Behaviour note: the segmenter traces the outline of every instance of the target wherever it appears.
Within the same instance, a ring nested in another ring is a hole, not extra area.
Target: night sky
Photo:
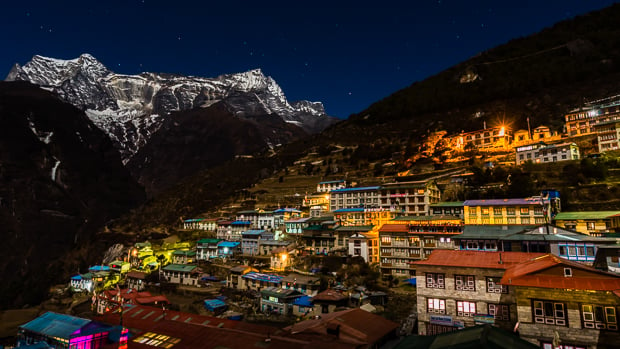
[[[510,40],[537,32],[559,21],[611,5],[614,1],[602,0],[474,1],[452,0],[418,1],[305,1],[271,2],[267,1],[97,0],[67,1],[3,1],[0,12],[0,79],[6,75],[14,63],[25,64],[35,54],[69,60],[83,53],[91,53],[114,72],[134,75],[143,71],[176,73],[208,77],[260,68],[277,81],[290,101],[304,99],[324,102],[328,114],[342,118],[361,111],[375,101],[486,50]]]

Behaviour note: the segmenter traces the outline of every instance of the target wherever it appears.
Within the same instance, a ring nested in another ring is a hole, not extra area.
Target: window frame
[[[454,277],[455,286],[455,290],[460,291],[466,291],[475,292],[476,290],[475,276],[473,275],[467,275],[455,274]]]
[[[445,289],[445,274],[441,273],[425,273],[426,287],[426,288]]]

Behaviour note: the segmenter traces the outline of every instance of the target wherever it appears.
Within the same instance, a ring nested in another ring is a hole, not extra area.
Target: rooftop
[[[451,250],[445,250],[437,249],[432,252],[426,260],[412,262],[416,265],[437,266],[446,266],[470,268],[499,269],[506,269],[512,265],[538,257],[545,255],[541,253],[511,252],[491,252],[473,251]]]
[[[197,267],[196,265],[175,264],[174,264],[170,264],[162,268],[164,271],[181,272],[190,272],[194,271]]]
[[[620,216],[620,211],[585,211],[581,212],[561,212],[556,215],[554,219],[556,220],[570,220],[591,219],[607,219],[615,216],[616,217]]]
[[[72,337],[73,334],[80,331],[84,327],[88,325],[92,326],[95,325],[103,331],[108,330],[110,327],[91,321],[93,320],[86,319],[64,314],[60,314],[52,312],[47,312],[42,315],[19,327],[22,329],[49,337],[56,337],[64,339],[68,339]]]
[[[351,208],[344,208],[338,209],[333,211],[333,213],[343,213],[360,212],[364,212],[364,208],[362,207],[355,207]]]
[[[250,272],[246,274],[241,277],[252,280],[262,281],[272,283],[280,283],[283,277],[278,275],[260,273],[256,272]]]
[[[409,232],[409,228],[407,224],[384,224],[379,230],[379,232],[396,232],[407,233]]]
[[[468,200],[464,201],[464,206],[504,206],[527,205],[540,205],[542,199],[539,197],[531,197],[529,198],[524,198],[502,199],[492,199],[472,200]],[[543,202],[549,203],[548,198]]]
[[[579,290],[612,291],[620,290],[620,277],[616,275],[592,268],[580,263],[569,261],[551,254],[547,254],[537,258],[515,265],[507,269],[500,283],[506,285],[534,287]],[[554,272],[557,267],[579,270],[581,272],[576,272],[572,271],[570,277],[565,276],[558,271]]]
[[[321,292],[316,295],[313,299],[313,301],[340,301],[345,299],[348,297],[343,294],[337,291],[331,289],[327,289],[327,290]]]
[[[346,188],[338,189],[330,191],[332,193],[352,192],[357,191],[371,191],[378,190],[382,187],[378,186],[370,186],[366,187]]]
[[[463,207],[464,205],[464,201],[456,201],[452,202],[440,202],[433,204],[430,205],[430,207]]]

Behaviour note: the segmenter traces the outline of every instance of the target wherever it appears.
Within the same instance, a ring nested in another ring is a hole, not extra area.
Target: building
[[[399,215],[418,216],[427,216],[431,205],[440,202],[440,191],[434,181],[414,181],[412,182],[398,182],[385,184],[380,187],[380,203],[378,207],[395,212]]]
[[[301,340],[305,338],[320,338],[320,342],[315,343],[315,346],[309,346],[306,348],[347,348],[342,346],[347,344],[360,349],[382,348],[390,340],[396,338],[396,330],[399,324],[358,308],[355,308],[327,314],[321,314],[319,318],[301,321],[283,329],[287,338]]]
[[[68,315],[51,312],[47,312],[42,315],[18,328],[18,347],[23,346],[31,345],[42,342],[53,348],[103,348],[109,341],[109,337],[112,327],[95,321]]]
[[[590,134],[594,132],[593,125],[599,113],[595,108],[589,107],[585,107],[583,108],[575,109],[565,115],[565,125],[566,131],[569,137],[579,136],[584,135]]]
[[[241,241],[241,234],[242,232],[250,229],[252,222],[248,221],[238,221],[219,221],[217,231],[217,238],[220,239],[230,241]]]
[[[491,323],[508,330],[512,330],[519,319],[517,313],[515,290],[512,286],[498,285],[508,267],[543,255],[538,254],[515,252],[478,252],[447,250],[435,250],[427,260],[413,262],[417,269],[417,287],[418,331],[420,335],[433,335],[476,325],[482,323]]]
[[[599,247],[613,245],[617,241],[613,238],[602,238],[590,236],[550,225],[535,226],[465,226],[463,234],[454,237],[460,250],[481,251],[502,251],[551,253],[557,256],[571,260],[591,264],[595,259],[596,253]]]
[[[209,259],[218,257],[218,244],[223,240],[219,239],[208,238],[204,238],[197,241],[196,250],[196,260],[201,261],[208,261]]]
[[[468,132],[446,138],[447,142],[453,150],[462,151],[468,150],[465,148],[473,148],[482,151],[504,151],[509,150],[512,142],[512,132],[504,126],[498,126],[475,131]]]
[[[78,274],[71,277],[70,287],[73,292],[91,292],[94,290],[93,273],[86,273],[84,274]]]
[[[333,219],[333,216],[323,216],[321,217],[311,218],[307,221],[308,225],[303,231],[301,238],[307,252],[319,255],[320,254],[326,255],[334,249],[336,236],[334,234],[336,223]]]
[[[128,289],[131,289],[140,292],[145,290],[146,286],[146,275],[148,275],[143,272],[135,271],[131,271],[127,273],[126,280],[126,285]]]
[[[292,244],[291,241],[286,241],[266,240],[261,240],[258,249],[258,255],[264,256],[268,256],[273,254],[283,249],[285,250]]]
[[[517,167],[518,166],[528,161],[535,163],[544,163],[566,161],[575,160],[579,160],[580,158],[579,148],[576,143],[568,142],[557,144],[546,144],[542,142],[522,146],[515,148],[516,155],[515,159]]]
[[[319,293],[320,285],[320,278],[318,277],[293,273],[282,278],[281,283],[283,289],[292,289],[297,291],[305,295],[312,297]]]
[[[177,264],[169,264],[161,269],[160,274],[160,281],[174,284],[189,285],[197,285],[198,281],[200,277],[200,271],[195,265]]]
[[[264,230],[247,230],[242,233],[241,247],[243,255],[255,256],[260,254],[260,245],[265,241],[274,241],[274,233]]]
[[[612,245],[608,246],[600,246],[597,251],[593,267],[597,269],[613,273],[620,275],[620,245]]]
[[[464,218],[464,201],[455,201],[453,202],[440,202],[430,205],[430,210],[429,215],[434,216],[453,216],[458,217],[462,219]]]
[[[192,250],[177,250],[172,253],[172,263],[175,264],[192,264],[196,262],[196,255],[197,255],[196,251]]]
[[[304,228],[308,226],[308,225],[307,221],[311,218],[305,217],[303,218],[295,218],[285,221],[285,230],[286,234],[291,235],[298,236],[302,234]]]
[[[555,225],[567,229],[576,231],[587,235],[604,237],[606,234],[620,232],[620,211],[589,211],[573,212],[561,212],[556,215],[554,219]]]
[[[597,137],[598,145],[598,151],[601,153],[608,151],[616,150],[620,149],[620,115],[617,115],[615,119],[603,121],[602,120],[595,123],[593,128],[596,133]]]
[[[551,204],[557,201],[546,198],[535,197],[530,198],[474,200],[466,200],[464,203],[464,219],[465,225],[539,225],[547,223],[560,210]]]
[[[517,303],[518,330],[521,337],[543,348],[551,349],[560,344],[565,348],[615,348],[620,342],[620,334],[618,324],[618,311],[620,311],[620,277],[551,255],[547,255],[514,265],[507,269],[499,283],[503,287],[514,289]]]
[[[241,247],[241,243],[237,242],[221,241],[218,245],[218,252],[217,257],[222,259],[233,258],[238,255],[242,253]]]
[[[241,275],[237,288],[241,290],[251,290],[260,291],[265,288],[269,287],[273,287],[280,288],[282,276],[271,274],[260,273],[251,271],[245,274]]]
[[[141,305],[156,306],[160,307],[169,304],[168,299],[162,295],[153,296],[150,292],[138,291],[129,288],[127,289],[105,290],[97,294],[95,304],[97,314],[104,314],[108,312],[119,312],[121,306],[122,304],[124,310],[127,305]]]
[[[260,308],[262,312],[268,314],[291,315],[293,314],[293,301],[302,296],[303,294],[293,289],[287,289],[271,286],[273,287],[266,287],[260,291],[261,296],[260,301]]]
[[[408,278],[416,275],[414,262],[426,258],[436,249],[455,249],[459,245],[455,245],[454,237],[460,235],[463,230],[462,220],[458,217],[448,216],[407,216],[394,218],[393,224],[385,224],[379,230],[379,255],[382,274]]]
[[[366,263],[372,263],[370,256],[370,249],[368,245],[369,241],[366,236],[361,233],[356,233],[349,237],[348,242],[348,253],[350,256],[363,258]]]
[[[187,219],[183,221],[183,229],[190,230],[198,230],[213,231],[213,232],[217,231],[218,223],[219,218],[195,218],[193,219]]]
[[[347,296],[340,292],[336,290],[332,289],[328,289],[319,293],[312,298],[312,302],[318,309],[316,310],[321,314],[326,314],[335,312],[338,309],[347,306],[349,300]]]
[[[249,266],[245,265],[242,265],[231,268],[229,271],[229,273],[227,276],[226,285],[228,288],[241,289],[239,286],[242,276],[250,272],[258,272],[258,270]]]
[[[330,210],[333,211],[346,208],[373,207],[379,207],[379,186],[367,186],[369,187],[346,188],[333,190],[329,192],[330,198]]]
[[[334,190],[342,189],[346,188],[347,182],[346,184],[346,180],[336,180],[332,181],[327,181],[319,182],[317,185],[317,190],[315,190],[319,193],[328,193]]]

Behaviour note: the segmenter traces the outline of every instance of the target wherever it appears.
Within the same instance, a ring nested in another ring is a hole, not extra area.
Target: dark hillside
[[[0,309],[39,303],[46,295],[51,283],[67,282],[69,276],[95,260],[67,260],[67,255],[78,246],[89,243],[97,230],[110,220],[117,217],[143,202],[145,193],[122,165],[120,157],[108,137],[89,120],[84,113],[48,92],[28,83],[14,82],[0,82],[0,238],[3,242],[0,246],[0,280]]]

